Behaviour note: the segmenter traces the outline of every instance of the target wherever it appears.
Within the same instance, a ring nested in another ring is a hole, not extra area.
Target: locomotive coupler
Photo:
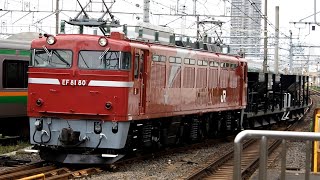
[[[73,129],[69,128],[63,128],[60,134],[60,138],[59,139],[63,144],[67,145],[71,145],[79,143],[80,131],[73,131]]]

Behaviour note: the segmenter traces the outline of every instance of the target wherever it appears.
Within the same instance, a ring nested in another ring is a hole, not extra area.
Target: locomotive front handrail
[[[306,156],[305,179],[308,180],[310,177],[310,165],[311,141],[320,141],[320,133],[308,132],[297,132],[281,131],[259,130],[244,130],[238,134],[234,140],[234,163],[233,180],[241,180],[241,158],[242,144],[243,140],[248,139],[261,139],[263,143],[263,147],[266,147],[267,139],[282,139],[284,144],[286,140],[302,140],[306,141]],[[265,160],[260,164],[259,171],[259,179],[263,180],[267,180],[267,157],[261,157],[262,156],[267,156],[267,149],[262,148],[263,153],[260,154],[260,160]],[[285,178],[285,168],[281,167],[281,179]],[[285,162],[285,159],[281,160]],[[285,158],[285,156],[281,157]]]

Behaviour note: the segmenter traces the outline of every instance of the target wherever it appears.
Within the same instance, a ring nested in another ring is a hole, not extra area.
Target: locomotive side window
[[[3,63],[3,88],[27,88],[27,79],[28,63],[27,61],[13,60],[4,60]]]
[[[205,66],[209,65],[208,64],[208,61],[204,60],[202,65]]]
[[[228,63],[220,63],[220,67],[225,68],[227,68],[232,64]]]
[[[153,59],[151,60],[158,62],[160,61],[160,57],[157,55],[153,55]]]
[[[171,63],[175,63],[175,57],[169,57],[169,62]]]
[[[184,64],[188,64],[195,65],[195,61],[196,63],[195,59],[185,58],[184,60]]]
[[[131,54],[127,52],[121,52],[121,57],[120,61],[121,65],[121,69],[126,70],[130,70],[131,66]]]
[[[209,64],[210,67],[219,67],[219,63],[217,62],[210,61]]]
[[[170,55],[169,60],[170,63],[174,63],[181,64],[182,60],[180,57],[171,57]]]
[[[163,62],[167,61],[166,60],[166,56],[161,55],[160,57],[160,61]]]
[[[184,64],[190,64],[190,59],[189,58],[185,58],[184,60]]]
[[[208,61],[204,60],[198,60],[198,63],[196,63],[200,66],[207,66],[208,65]]]
[[[152,60],[156,62],[165,62],[166,60],[166,56],[160,55],[153,55]]]
[[[70,68],[72,63],[72,51],[68,50],[59,50],[47,49],[45,46],[44,49],[37,49],[33,50],[32,58],[30,66],[37,67],[56,68]]]
[[[135,55],[134,64],[134,78],[137,79],[138,77],[138,73],[139,75],[138,71],[139,73],[138,63],[139,65],[139,54],[137,54]]]
[[[234,69],[238,67],[237,64],[230,64],[230,66],[233,70]]]
[[[176,63],[177,63],[181,64],[182,60],[180,57],[176,57]]]
[[[140,64],[139,62],[140,69],[140,73],[142,76],[144,69],[144,62],[143,64],[144,60],[144,55],[143,53],[140,57]]]

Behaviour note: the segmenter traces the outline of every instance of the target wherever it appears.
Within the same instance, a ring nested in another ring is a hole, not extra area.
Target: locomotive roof
[[[106,38],[108,38],[109,43],[112,44],[119,46],[130,47],[134,47],[142,49],[147,49],[153,51],[157,51],[176,52],[179,54],[193,54],[193,55],[206,57],[211,56],[208,58],[216,58],[228,60],[241,61],[247,61],[239,56],[237,56],[219,53],[210,52],[205,50],[199,49],[193,49],[188,47],[184,47],[154,43],[130,39],[126,38],[123,33],[119,32],[112,32],[110,36],[106,36]],[[100,37],[104,37],[102,36],[97,35],[81,34],[59,34],[56,36],[58,39],[63,38],[64,40],[71,41],[77,41],[81,40],[90,41],[97,41]]]

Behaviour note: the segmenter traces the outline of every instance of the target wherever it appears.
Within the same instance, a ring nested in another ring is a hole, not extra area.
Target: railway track
[[[218,159],[212,161],[208,161],[199,168],[195,169],[189,176],[182,178],[187,180],[204,179],[214,179],[221,180],[226,179],[230,180],[233,176],[233,157],[234,153],[233,149]],[[255,171],[258,167],[259,163],[260,141],[256,140],[247,140],[243,145],[241,160],[242,177],[247,180]],[[281,144],[281,140],[269,140],[268,143],[268,156]],[[292,130],[297,129],[301,121],[297,121],[297,122],[287,127],[285,130]],[[306,113],[303,118],[312,116],[313,113]],[[318,98],[319,100],[319,92],[315,92]]]
[[[95,175],[105,170],[105,169],[113,171],[117,169],[118,167],[128,165],[126,164],[134,163],[138,161],[142,161],[147,159],[151,159],[168,155],[171,155],[178,152],[183,152],[187,150],[191,150],[206,146],[211,146],[214,144],[221,142],[224,138],[220,139],[211,139],[204,142],[197,143],[192,145],[173,148],[171,148],[157,152],[146,153],[140,156],[136,156],[127,158],[118,162],[117,162],[109,167],[106,167],[102,169],[97,167],[82,169],[76,168],[78,169],[67,167],[60,167],[56,165],[48,163],[44,161],[23,165],[19,165],[19,166],[4,170],[0,170],[0,180],[17,179],[29,180],[32,179],[47,179],[51,180],[62,179],[71,179],[93,175]]]
[[[233,173],[233,150],[230,151],[217,160],[208,162],[201,168],[197,169],[189,176],[183,179],[193,180],[198,179],[215,179],[219,180],[228,179],[232,179]],[[241,168],[245,170],[242,171],[242,177],[247,177],[251,175],[255,170],[258,165],[259,159],[259,149],[260,143],[256,140],[249,140],[244,143],[241,161]],[[268,152],[269,154],[281,144],[281,141],[269,141],[268,144]]]
[[[79,169],[63,167],[58,167],[58,166],[41,161],[41,162],[34,163],[26,165],[24,165],[0,171],[0,180],[8,180],[19,179],[23,180],[40,179],[52,180],[71,179],[89,176],[89,175],[96,174],[101,172],[103,171],[99,168],[91,168]]]

